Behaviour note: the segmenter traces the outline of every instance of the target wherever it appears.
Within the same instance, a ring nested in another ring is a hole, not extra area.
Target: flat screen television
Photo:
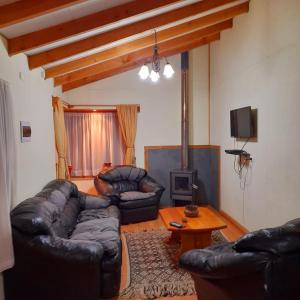
[[[245,107],[233,110],[230,111],[231,134],[231,137],[242,138],[249,138],[253,137],[254,134],[252,117],[251,106],[247,106],[249,107]]]

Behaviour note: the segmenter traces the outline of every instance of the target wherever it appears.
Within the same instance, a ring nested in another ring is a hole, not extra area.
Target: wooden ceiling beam
[[[183,35],[179,37],[175,35],[173,38],[162,42],[158,39],[159,51],[160,54],[161,48],[166,49],[169,47],[174,47],[174,42],[175,45],[183,43],[185,44],[192,40],[197,39],[197,40],[210,35],[218,33],[226,29],[232,28],[233,24],[232,19],[219,23],[193,32],[189,34]],[[106,60],[107,64],[101,62],[97,64],[88,67],[54,78],[54,86],[62,85],[69,82],[74,81],[99,73],[99,70],[105,71],[105,66],[109,66],[109,62],[114,60]],[[150,54],[151,54],[153,41],[148,46],[144,48],[150,49]],[[144,52],[149,53],[149,50],[148,50]],[[134,53],[137,51],[132,51],[130,52]]]
[[[8,51],[10,55],[16,54],[55,42],[75,35],[81,34],[111,23],[117,22],[130,17],[161,7],[176,2],[180,0],[149,0],[145,1],[137,0],[131,2],[103,10],[96,13],[50,27],[43,29],[10,39],[8,41]]]
[[[7,27],[27,20],[36,17],[41,16],[72,5],[83,2],[88,0],[44,0],[40,1],[34,0],[20,0],[22,1],[17,1],[0,7],[0,28]]]
[[[40,53],[28,57],[29,65],[30,69],[46,65],[52,62],[58,61],[102,46],[131,36],[158,27],[186,18],[235,1],[237,0],[204,0],[187,6],[183,7],[158,15],[115,29],[78,41],[65,45]]]
[[[84,78],[68,83],[64,84],[62,87],[63,92],[65,92],[82,86],[87,84],[107,78],[130,70],[134,69],[142,65],[151,61],[152,57],[152,47],[145,49],[137,51],[129,55],[125,55],[124,57],[115,58],[112,62],[103,62],[103,69],[99,70],[98,74],[88,76]],[[165,57],[175,55],[204,45],[215,41],[220,39],[220,33],[218,33],[207,37],[203,37],[198,39],[194,37],[193,39],[190,38],[183,41],[182,38],[175,39],[161,44],[160,49],[160,55]]]
[[[105,60],[119,56],[153,45],[153,36],[147,36],[106,50],[81,58],[46,69],[45,74],[46,78],[51,78],[89,66]],[[194,31],[204,27],[224,21],[244,13],[248,11],[248,7],[247,3],[229,8],[194,20],[157,32],[157,38],[159,42],[173,38],[178,35]]]

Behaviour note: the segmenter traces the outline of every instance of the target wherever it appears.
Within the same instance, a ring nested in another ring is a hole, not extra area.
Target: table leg
[[[170,244],[179,244],[180,242],[180,236],[178,232],[172,231],[171,234],[171,236],[166,238],[165,241],[165,243]]]
[[[210,245],[211,243],[211,232],[198,232],[192,233],[194,232],[188,232],[186,233],[182,232],[181,235],[181,245],[179,253],[179,256],[183,254],[185,252],[189,250],[195,249],[204,248]]]

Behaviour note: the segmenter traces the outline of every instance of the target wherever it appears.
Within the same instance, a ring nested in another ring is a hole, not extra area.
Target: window
[[[112,165],[119,165],[123,163],[124,155],[124,147],[116,113],[112,112],[96,112],[92,113],[70,112],[65,112],[65,121],[68,143],[68,161],[72,168],[71,176],[94,176],[98,174],[104,163],[112,163]]]

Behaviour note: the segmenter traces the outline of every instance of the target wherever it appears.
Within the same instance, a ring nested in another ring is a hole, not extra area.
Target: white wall
[[[80,191],[93,195],[98,195],[98,193],[96,189],[94,184],[94,180],[92,179],[80,179],[74,178],[72,181],[73,183],[77,185],[79,191]]]
[[[134,70],[72,90],[64,94],[65,100],[72,104],[140,104],[142,110],[138,115],[138,127],[135,147],[136,147],[137,166],[144,167],[144,146],[163,145],[179,145],[181,141],[181,85],[180,62],[180,56],[176,55],[168,59],[176,71],[173,79],[166,79],[162,76],[158,83],[153,83],[149,80],[143,82],[138,76],[139,69]],[[193,136],[190,142],[197,143],[207,144],[207,115],[198,121],[199,116],[207,114],[206,107],[202,110],[201,105],[202,101],[207,104],[207,99],[198,99],[201,97],[208,97],[199,93],[198,94],[194,86],[194,97],[192,97],[194,104],[194,115],[193,122],[200,127],[193,131]],[[194,70],[193,72],[195,77],[200,79],[205,77],[201,72]],[[207,66],[204,62],[203,72],[207,75]],[[199,57],[204,57],[203,50],[199,52]],[[202,65],[198,57],[197,64]]]
[[[205,145],[209,143],[209,128],[208,124],[209,120],[208,107],[208,67],[208,56],[209,46],[204,46],[194,49],[189,52],[190,56],[189,65],[189,84],[190,106],[190,128],[189,126],[190,133],[189,137],[191,145]]]
[[[51,97],[54,91],[52,81],[50,80],[44,81],[41,76],[41,68],[34,71],[28,71],[26,56],[22,54],[9,58],[5,48],[5,41],[0,38],[0,78],[10,82],[13,100],[14,120],[17,148],[17,196],[15,205],[38,192],[46,183],[55,178],[55,156],[53,124]],[[19,121],[27,121],[31,122],[32,132],[32,141],[29,143],[20,143],[20,134]],[[2,274],[0,272],[0,300],[3,300]]]
[[[13,100],[14,120],[17,148],[17,199],[16,204],[37,193],[47,182],[55,177],[55,154],[52,107],[51,100],[54,91],[52,81],[42,79],[42,69],[38,69],[33,71],[29,71],[26,56],[22,54],[10,58],[7,54],[5,47],[5,40],[0,40],[0,78],[10,82]],[[30,121],[32,129],[32,141],[28,143],[20,143],[20,121]]]
[[[299,33],[300,23],[300,0],[251,0],[249,14],[234,19],[234,29],[222,33],[221,41],[212,44],[212,82],[212,143],[222,145],[222,161],[221,208],[251,230],[262,227],[279,225],[289,220],[300,216],[300,187],[299,183],[300,169],[300,161],[298,157],[300,152],[299,130],[300,126],[300,37]],[[233,140],[230,136],[229,110],[248,105],[258,109],[258,142],[250,143],[246,147],[253,157],[253,163],[248,175],[248,183],[244,195],[239,186],[239,180],[233,169],[233,157],[224,154],[223,149],[233,148]]]

